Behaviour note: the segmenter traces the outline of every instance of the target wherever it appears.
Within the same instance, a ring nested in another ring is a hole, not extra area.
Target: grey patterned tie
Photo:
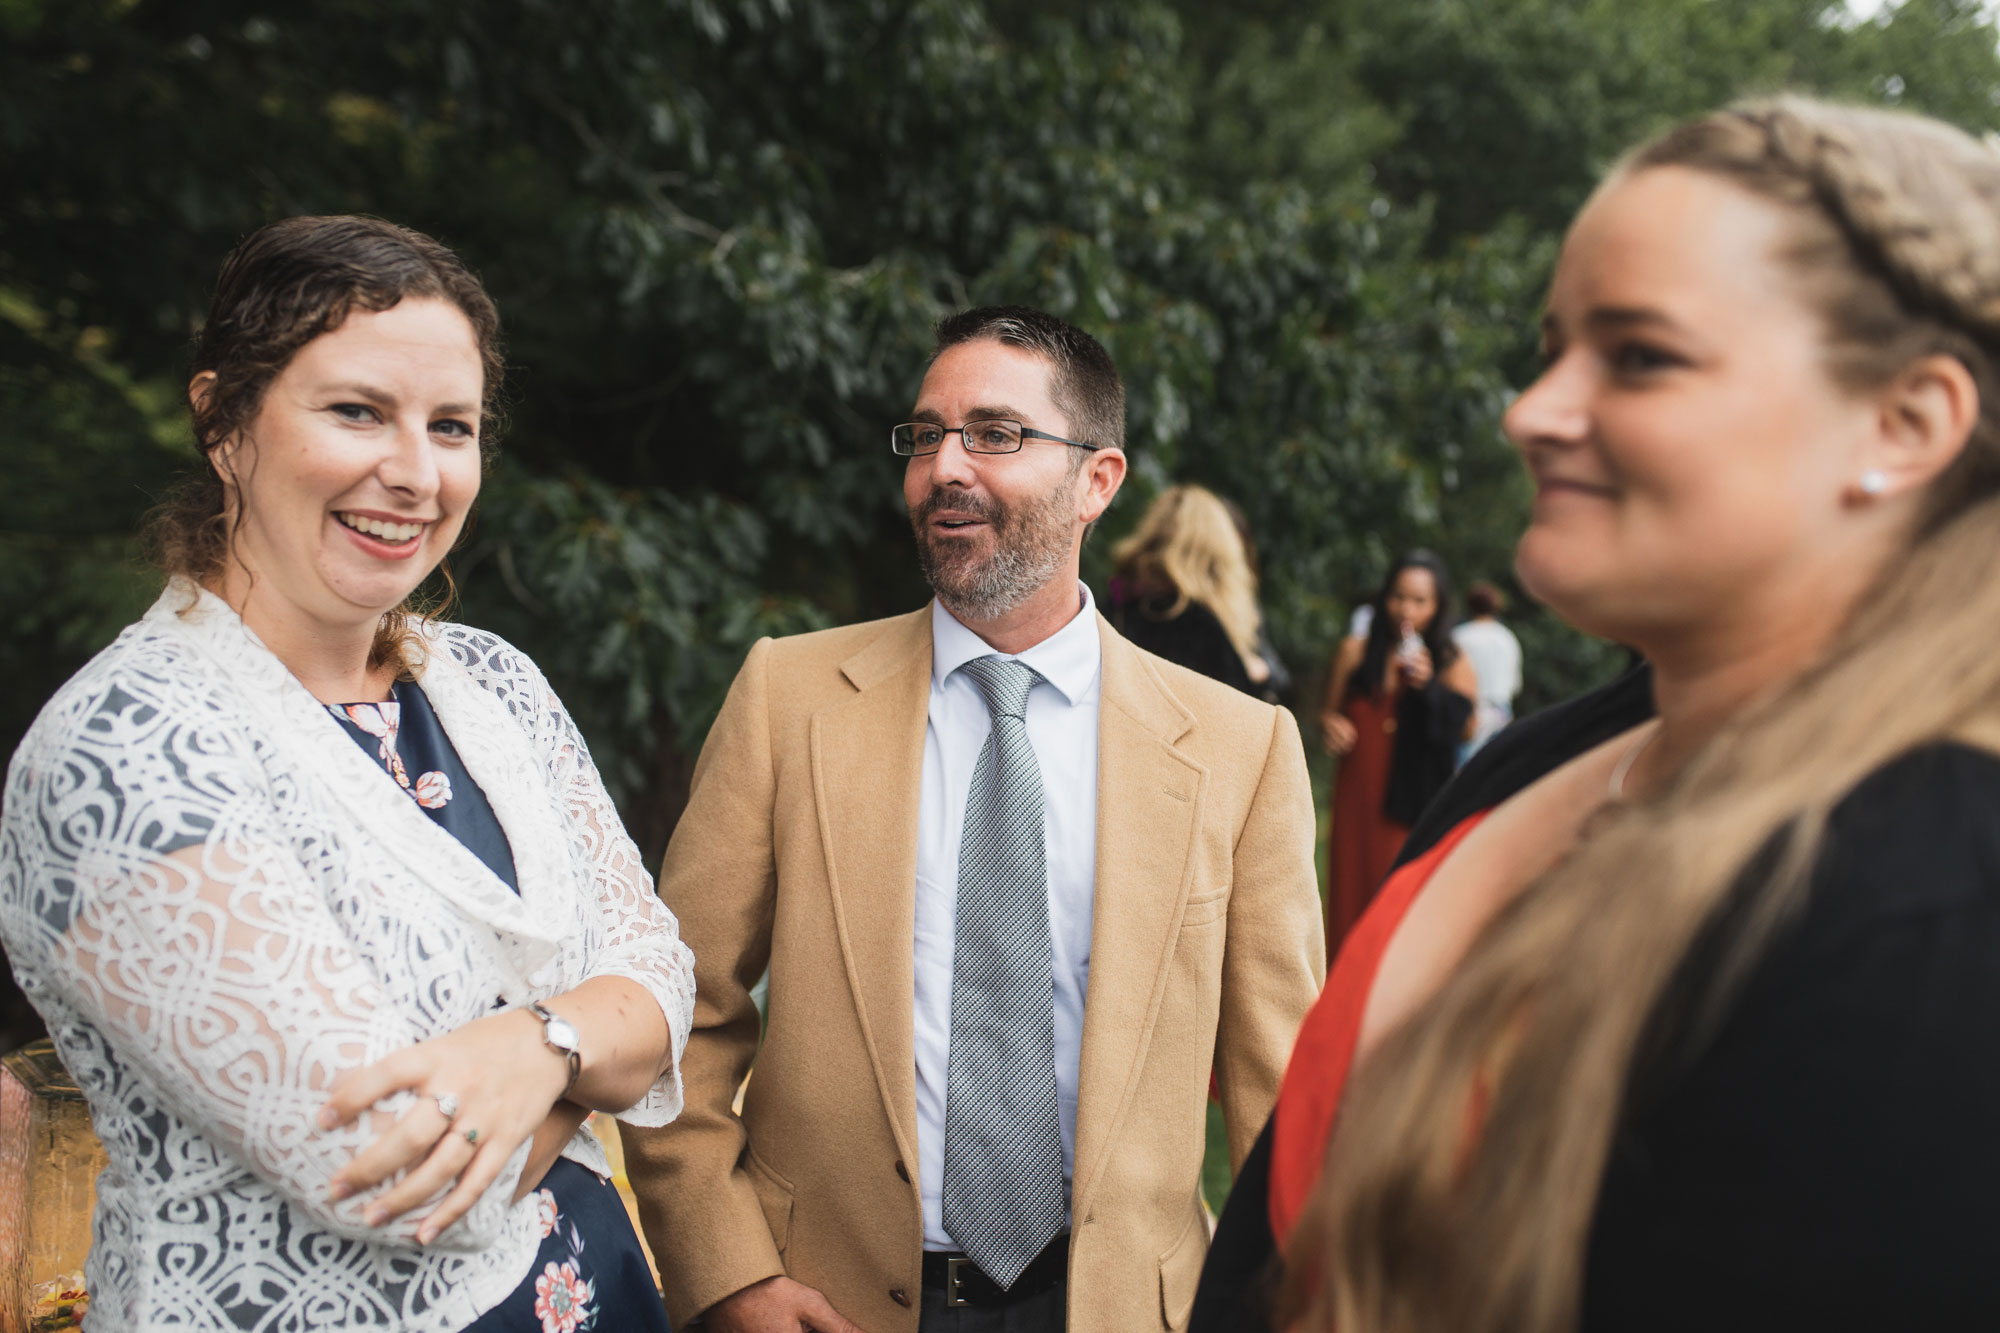
[[[1054,1063],[1053,984],[1041,776],[1023,719],[1028,693],[1039,675],[1019,661],[988,655],[959,667],[978,687],[992,713],[992,730],[977,759],[964,816],[957,889],[942,1207],[943,1226],[985,1274],[1007,1289],[1062,1227],[1065,1219],[1062,1147]]]

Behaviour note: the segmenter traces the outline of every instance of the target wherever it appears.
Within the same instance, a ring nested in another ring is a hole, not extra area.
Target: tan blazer
[[[816,1288],[868,1333],[916,1333],[922,1267],[913,1038],[915,855],[932,658],[929,609],[887,620],[756,644],[740,672],[699,759],[691,797],[665,858],[660,888],[696,958],[697,1007],[685,1059],[686,1111],[665,1129],[624,1131],[630,1173],[676,1326],[733,1292],[780,1272]],[[1301,744],[1291,714],[1136,649],[1099,617],[1103,645],[1093,937],[1082,1045],[1072,1198],[1069,1329],[1082,1333],[1184,1328],[1208,1240],[1199,1188],[1209,1073],[1216,1071],[1236,1165],[1267,1118],[1296,1029],[1324,977],[1324,948],[1313,860],[1315,824]],[[768,1024],[761,1040],[751,989],[769,964]],[[737,1117],[730,1105],[754,1055],[757,1065]]]

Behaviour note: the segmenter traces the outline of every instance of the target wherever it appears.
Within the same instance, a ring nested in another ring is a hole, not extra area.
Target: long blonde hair
[[[1981,412],[1962,455],[1933,486],[1909,551],[1886,569],[1821,662],[1732,721],[1653,798],[1600,811],[1571,855],[1497,915],[1435,997],[1361,1066],[1347,1090],[1326,1174],[1290,1249],[1287,1304],[1305,1328],[1346,1332],[1556,1333],[1576,1325],[1586,1238],[1637,1045],[1700,932],[1729,907],[1720,965],[1691,1000],[1691,1014],[1710,1022],[1784,920],[1801,906],[1831,808],[1863,777],[1894,757],[2000,712],[2000,659],[1990,639],[2000,608],[2000,280],[2000,156],[1962,133],[1921,117],[1785,98],[1744,103],[1679,127],[1631,154],[1619,173],[1672,165],[1714,174],[1787,210],[1793,226],[1781,261],[1825,317],[1827,366],[1842,385],[1877,388],[1921,355],[1957,357],[1977,381]],[[1489,1098],[1476,1144],[1466,1143],[1467,1098],[1482,1082]]]
[[[1248,669],[1260,659],[1257,646],[1261,621],[1257,597],[1257,581],[1241,534],[1225,503],[1211,491],[1195,484],[1180,484],[1161,492],[1146,512],[1135,531],[1115,545],[1111,553],[1117,575],[1133,584],[1139,596],[1173,596],[1166,617],[1182,615],[1191,601],[1199,603],[1214,614]]]

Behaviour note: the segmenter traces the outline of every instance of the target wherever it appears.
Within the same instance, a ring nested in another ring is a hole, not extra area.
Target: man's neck
[[[1047,583],[1027,600],[1004,614],[987,620],[971,619],[946,603],[946,608],[962,624],[997,652],[1009,656],[1019,655],[1051,637],[1069,624],[1081,610],[1083,603],[1076,570],[1070,570]]]

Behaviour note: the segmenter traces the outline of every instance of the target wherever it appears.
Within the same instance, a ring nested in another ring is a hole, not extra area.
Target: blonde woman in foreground
[[[1413,833],[1403,861],[1343,949],[1209,1259],[1195,1328],[1262,1324],[1273,1235],[1284,1265],[1279,1326],[1313,1331],[1990,1328],[2000,1324],[2000,1060],[2000,590],[2000,155],[1926,118],[1783,99],[1745,104],[1675,129],[1629,156],[1584,209],[1566,239],[1543,321],[1548,366],[1505,419],[1537,486],[1516,563],[1523,585],[1577,627],[1642,649],[1651,668],[1517,728],[1482,751]]]

